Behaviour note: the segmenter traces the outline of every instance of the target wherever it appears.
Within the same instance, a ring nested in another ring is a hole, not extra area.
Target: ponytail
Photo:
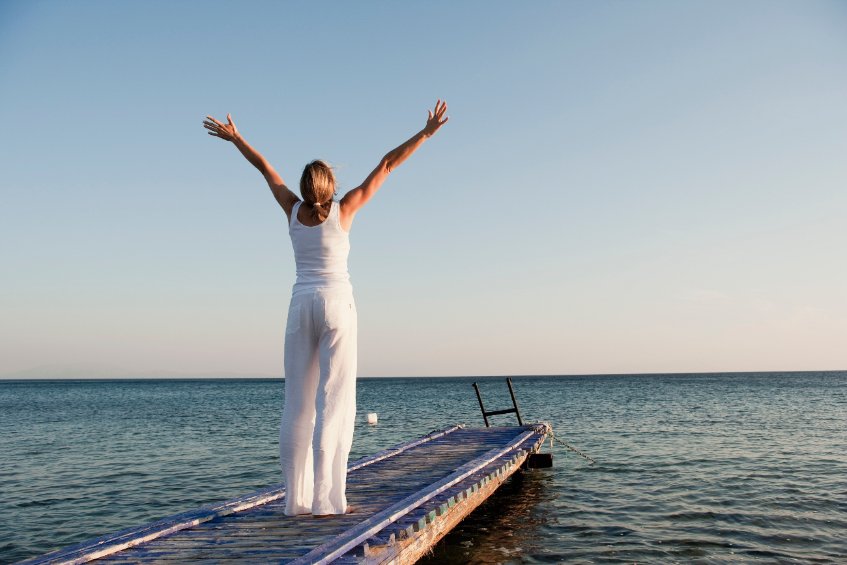
[[[312,209],[311,213],[314,220],[318,223],[322,223],[327,217],[329,212],[329,208],[328,203],[321,204],[323,203],[313,202],[315,203],[311,203]]]

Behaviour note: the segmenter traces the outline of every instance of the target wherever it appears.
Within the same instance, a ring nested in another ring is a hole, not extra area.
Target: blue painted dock
[[[552,430],[547,422],[512,427],[468,428],[459,424],[404,443],[349,464],[346,496],[356,512],[328,517],[284,516],[285,488],[280,484],[235,499],[183,513],[72,546],[21,563],[31,564],[74,564],[96,560],[103,563],[168,563],[191,562],[242,563],[270,562],[299,564],[314,563],[414,563],[523,465],[531,453],[536,453]]]

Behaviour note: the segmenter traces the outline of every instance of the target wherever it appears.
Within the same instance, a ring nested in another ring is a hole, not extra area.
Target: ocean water
[[[557,435],[596,459],[594,466],[556,444],[553,468],[529,471],[513,478],[444,540],[423,563],[694,563],[847,563],[847,372],[803,373],[640,375],[512,378],[525,421],[551,421]],[[137,380],[129,381],[0,381],[0,563],[11,562],[167,515],[240,495],[281,481],[277,445],[284,384],[281,380]],[[483,425],[471,383],[478,381],[488,410],[511,406],[504,378],[359,379],[357,426],[351,460],[450,424]],[[494,424],[507,425],[515,420],[512,414],[492,418]],[[364,423],[367,411],[380,414],[376,427]]]

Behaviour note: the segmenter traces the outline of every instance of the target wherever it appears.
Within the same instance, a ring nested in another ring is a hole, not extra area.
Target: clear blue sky
[[[34,367],[58,376],[87,371],[281,375],[285,315],[295,272],[285,217],[258,173],[230,146],[205,134],[201,118],[231,112],[241,131],[295,187],[305,162],[322,157],[335,164],[342,191],[356,186],[385,153],[423,126],[427,109],[440,97],[449,102],[450,122],[390,178],[353,224],[350,269],[360,313],[360,376],[832,369],[847,369],[847,2],[218,2],[0,1],[0,96],[3,112],[0,225],[0,374],[18,374]]]

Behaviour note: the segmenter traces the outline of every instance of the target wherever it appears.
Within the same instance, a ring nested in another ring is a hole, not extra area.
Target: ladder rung
[[[496,415],[510,413],[517,413],[516,409],[512,408],[513,409],[508,409],[493,411],[489,411],[485,412],[486,417],[487,416]]]

